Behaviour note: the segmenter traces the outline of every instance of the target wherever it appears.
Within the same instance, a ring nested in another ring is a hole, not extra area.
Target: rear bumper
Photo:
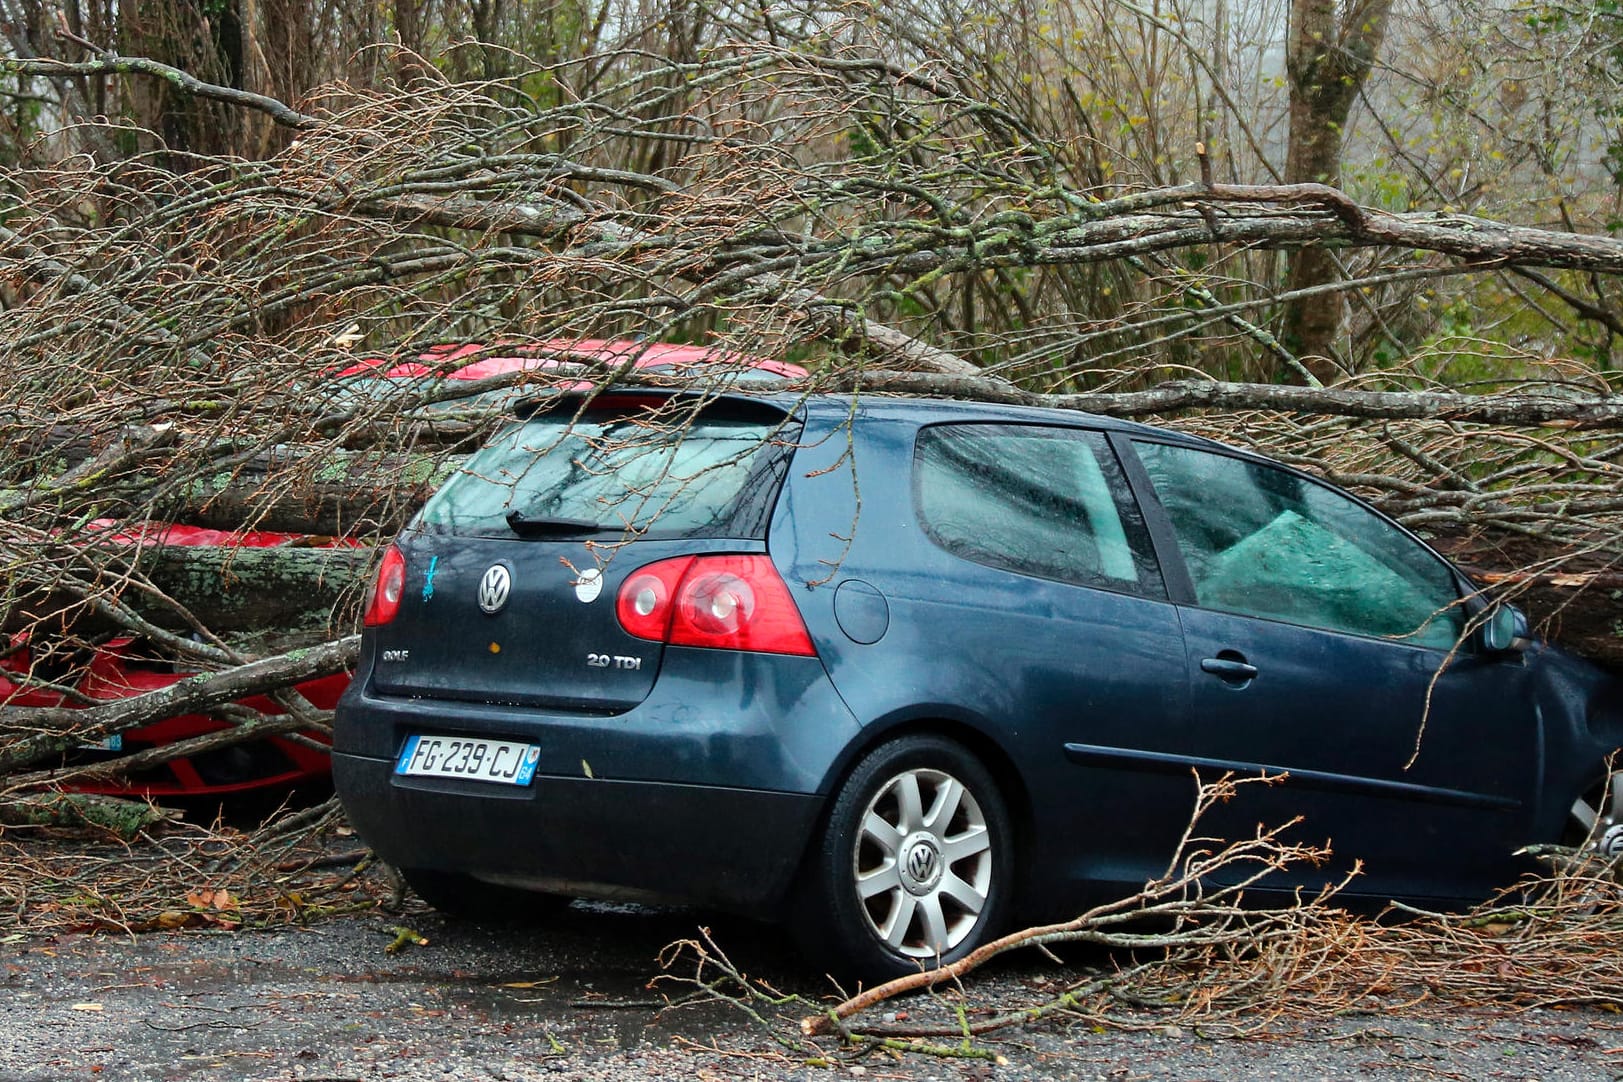
[[[714,905],[758,915],[788,890],[814,828],[835,764],[861,729],[815,658],[666,647],[656,687],[647,699],[623,714],[580,713],[521,706],[377,694],[370,686],[371,651],[364,647],[361,669],[336,709],[332,776],[354,828],[382,859],[402,867],[466,873],[487,880],[592,897],[646,898]],[[542,754],[533,783],[523,788],[474,781],[395,776],[394,760],[412,733],[479,736],[537,744]]]
[[[392,761],[340,754],[333,756],[334,778],[353,826],[383,860],[400,866],[461,872],[492,881],[580,896],[688,902],[738,910],[759,916],[788,891],[821,802],[816,796],[709,786],[538,775],[530,787],[510,790],[485,783],[395,777]]]

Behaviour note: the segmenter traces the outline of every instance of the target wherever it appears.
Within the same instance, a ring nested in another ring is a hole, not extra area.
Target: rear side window
[[[950,553],[978,563],[1053,580],[1165,596],[1145,530],[1121,470],[1105,438],[1097,432],[1029,426],[966,424],[933,426],[920,432],[915,457],[915,498],[919,517],[928,537]]]
[[[507,429],[463,464],[423,508],[417,524],[428,531],[481,536],[579,537],[596,534],[671,537],[764,538],[787,454],[783,416],[708,414],[652,417],[646,410],[598,410],[577,417],[564,413],[539,415]]]
[[[1462,630],[1458,587],[1449,568],[1436,556],[1392,524],[1344,494],[1289,471],[1199,449],[1136,441],[1134,446],[1173,525],[1201,606],[1443,649],[1452,647]]]

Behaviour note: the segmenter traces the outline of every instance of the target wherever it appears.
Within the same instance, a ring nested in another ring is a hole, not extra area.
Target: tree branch
[[[85,709],[8,707],[0,708],[0,729],[30,734],[0,745],[0,775],[33,764],[83,743],[160,719],[198,712],[225,702],[336,673],[352,666],[358,654],[359,635],[353,635],[320,646],[265,659],[219,672],[199,674],[163,689]]]
[[[1073,410],[1120,417],[1163,415],[1202,409],[1229,410],[1264,409],[1368,419],[1440,420],[1486,424],[1603,429],[1623,427],[1623,397],[1534,393],[1526,390],[1480,395],[1443,391],[1362,391],[1340,385],[1328,388],[1196,380],[1169,381],[1141,391],[1039,394],[974,376],[945,376],[903,372],[871,371],[842,377],[842,386],[872,391],[946,396]]]
[[[324,124],[320,118],[300,112],[283,102],[269,96],[206,82],[177,67],[140,57],[123,57],[109,51],[100,51],[95,59],[84,61],[69,61],[47,58],[0,58],[0,72],[53,78],[118,74],[135,74],[164,80],[183,92],[264,113],[281,125],[303,131],[313,130]]]

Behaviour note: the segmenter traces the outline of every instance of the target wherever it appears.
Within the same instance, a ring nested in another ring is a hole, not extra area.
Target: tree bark
[[[103,563],[109,572],[89,587],[161,628],[184,632],[192,627],[180,609],[214,633],[226,636],[269,629],[284,637],[327,638],[340,629],[353,627],[374,555],[373,548],[350,546],[326,548],[283,546],[271,548],[148,545],[138,552],[127,546],[111,547]],[[121,631],[116,614],[87,615],[81,602],[86,587],[46,586],[34,588],[12,586],[0,628],[7,632],[45,628],[82,635]],[[145,576],[158,593],[139,588],[125,574],[133,558],[135,571]]]
[[[1309,183],[1339,185],[1343,136],[1352,107],[1380,48],[1393,0],[1352,0],[1338,16],[1335,0],[1292,0],[1286,50],[1286,67],[1289,85],[1289,134],[1284,176],[1286,184]],[[1342,299],[1339,293],[1323,293],[1286,303],[1282,342],[1321,382],[1330,383],[1340,373],[1333,348],[1342,318]],[[1336,281],[1341,276],[1334,255],[1324,247],[1308,246],[1291,256],[1287,284],[1291,292]]]
[[[260,457],[234,473],[199,480],[170,492],[151,505],[133,506],[124,512],[223,530],[251,529],[334,537],[383,537],[395,533],[451,473],[464,454],[449,452],[383,454],[286,447]]]
[[[352,614],[357,610],[375,551],[365,547],[304,548],[283,546],[274,548],[179,546],[154,546],[142,551],[141,564],[152,583],[217,634],[266,628],[316,630],[353,626]],[[179,626],[163,605],[131,595],[124,597],[137,610],[162,625]]]
[[[147,827],[170,818],[172,814],[145,802],[111,797],[53,792],[40,794],[0,796],[0,824],[35,826],[79,827],[92,826],[110,830],[126,840],[132,839]]]
[[[177,758],[187,757],[249,741],[313,729],[309,721],[288,715],[263,716],[195,737],[170,742],[141,751],[131,752],[108,760],[81,765],[47,769],[30,774],[14,775],[7,780],[15,789],[22,790],[37,786],[60,787],[87,781],[104,782],[154,767]]]
[[[984,378],[909,372],[868,371],[841,381],[838,385],[875,391],[924,394],[1074,410],[1117,417],[1159,416],[1194,410],[1272,409],[1316,415],[1387,419],[1426,419],[1499,425],[1611,429],[1623,427],[1623,396],[1521,392],[1479,395],[1442,391],[1372,391],[1204,380],[1169,381],[1140,391],[1041,394]]]

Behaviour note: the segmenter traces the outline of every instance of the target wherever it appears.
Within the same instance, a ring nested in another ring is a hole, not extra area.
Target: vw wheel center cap
[[[901,849],[902,855],[900,871],[903,885],[911,894],[924,895],[934,890],[941,880],[945,865],[936,839],[926,832],[920,832],[905,840]]]

